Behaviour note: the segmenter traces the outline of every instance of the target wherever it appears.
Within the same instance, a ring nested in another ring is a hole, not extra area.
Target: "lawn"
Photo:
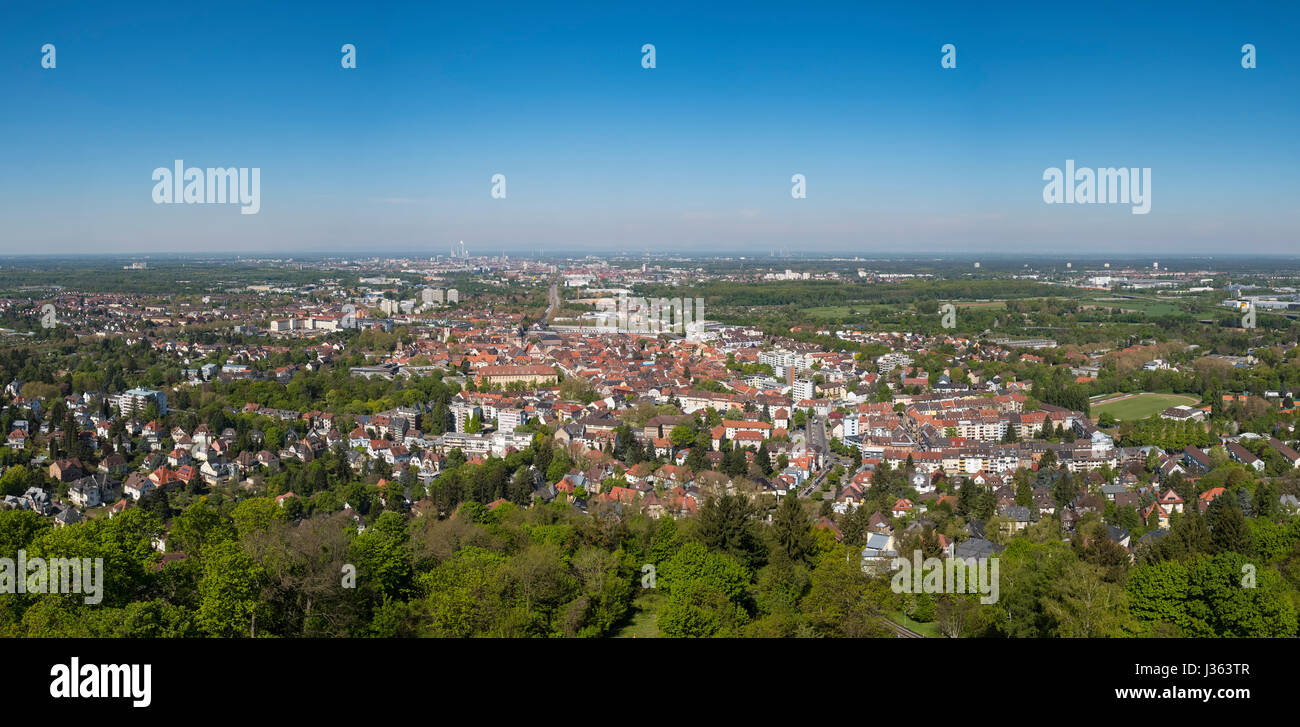
[[[1199,399],[1190,396],[1166,394],[1143,393],[1101,404],[1092,404],[1091,409],[1094,420],[1103,413],[1108,412],[1117,419],[1123,421],[1142,419],[1171,407],[1182,405],[1199,405]]]
[[[632,603],[632,614],[629,621],[614,637],[618,638],[658,638],[660,634],[657,624],[657,608],[660,599],[658,593],[651,591],[637,596]]]

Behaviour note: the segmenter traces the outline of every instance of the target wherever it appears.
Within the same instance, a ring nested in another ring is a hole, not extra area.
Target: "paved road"
[[[813,492],[819,489],[826,476],[826,471],[823,471],[808,481],[807,485],[799,492],[799,497],[804,498],[810,497]]]
[[[548,298],[549,304],[544,317],[544,321],[549,323],[554,315],[557,311],[560,304],[560,299],[558,287],[558,281],[552,281],[551,285],[548,292]]]
[[[819,449],[826,461],[826,466],[820,471],[818,475],[810,479],[808,483],[799,493],[799,497],[808,497],[821,486],[829,472],[837,465],[843,465],[847,470],[851,469],[852,461],[831,451],[828,445],[828,437],[825,426],[825,419],[815,416],[808,419],[806,426],[806,441],[810,449]]]

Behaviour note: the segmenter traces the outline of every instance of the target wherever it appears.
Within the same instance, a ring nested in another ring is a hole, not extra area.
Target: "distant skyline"
[[[0,92],[10,102],[0,124],[0,255],[110,253],[395,254],[444,255],[461,239],[471,255],[710,254],[767,258],[773,250],[814,255],[1233,255],[1294,254],[1300,247],[1300,4],[1280,2],[1188,7],[1180,3],[1104,3],[1084,8],[1024,4],[928,3],[917,6],[811,3],[496,4],[472,9],[447,3],[324,3],[296,6],[230,1],[210,9],[165,3],[68,3],[6,8],[0,35]],[[260,168],[260,211],[244,215],[233,205],[153,204],[151,172],[179,159],[187,166]],[[1042,173],[1069,160],[1081,167],[1151,168],[1152,208],[1143,216],[1120,204],[1047,205]],[[791,198],[793,174],[807,176],[807,199]],[[955,45],[957,68],[941,69],[941,45]],[[490,197],[494,174],[507,177],[507,199]],[[356,45],[356,69],[340,68],[345,43]],[[42,45],[57,47],[57,67],[42,69]],[[1255,45],[1257,68],[1243,69],[1241,46]],[[655,69],[641,67],[645,43],[655,44]]]

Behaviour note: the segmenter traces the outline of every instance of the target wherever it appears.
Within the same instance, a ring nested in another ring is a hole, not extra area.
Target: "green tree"
[[[546,470],[546,481],[549,483],[555,483],[562,479],[574,466],[572,461],[566,451],[558,450],[552,457]]]
[[[227,637],[251,636],[257,634],[256,617],[262,614],[264,627],[271,625],[266,623],[266,609],[258,607],[263,575],[261,567],[233,540],[209,542],[203,564],[202,577],[198,585],[199,597],[198,622],[205,632],[212,636]]]
[[[807,558],[812,546],[811,522],[795,494],[792,492],[783,497],[773,517],[772,531],[779,550],[793,563],[803,563]]]
[[[820,634],[855,638],[885,636],[891,632],[880,614],[886,605],[889,593],[888,587],[880,581],[870,579],[862,570],[851,551],[848,558],[833,556],[825,558],[812,572],[809,592],[800,603],[800,608]]]
[[[1219,553],[1234,552],[1248,555],[1253,552],[1250,533],[1241,510],[1236,506],[1234,498],[1228,497],[1226,493],[1213,501],[1207,511],[1207,519],[1211,524],[1211,545],[1214,552]]]
[[[349,551],[350,562],[356,564],[359,590],[380,600],[385,596],[405,598],[410,595],[413,575],[408,545],[409,537],[403,516],[391,511],[384,511],[372,526],[354,538]]]
[[[1253,500],[1253,513],[1256,518],[1275,519],[1279,513],[1279,496],[1277,491],[1269,482],[1260,482],[1255,488]]]
[[[734,636],[751,619],[747,608],[750,577],[749,570],[735,558],[720,552],[710,552],[700,543],[687,543],[658,570],[658,584],[668,599],[659,612],[657,623],[666,636],[683,637]]]
[[[275,499],[268,497],[258,497],[244,500],[237,504],[231,513],[234,527],[238,537],[242,540],[255,533],[262,533],[268,531],[274,523],[284,521],[286,517],[285,509],[276,503]]]
[[[238,535],[233,524],[215,508],[205,501],[201,500],[192,504],[174,518],[168,544],[169,548],[185,553],[190,557],[203,559],[207,548],[211,545],[222,542],[234,540]]]
[[[747,498],[737,495],[724,495],[719,498],[709,498],[699,507],[697,536],[707,548],[728,553],[748,567],[759,567],[763,558],[763,546],[755,530],[753,507]]]
[[[675,448],[682,448],[690,446],[695,441],[696,433],[692,428],[683,424],[680,424],[673,427],[668,437]]]
[[[0,496],[18,496],[23,494],[29,486],[30,477],[28,467],[20,464],[7,468],[0,477]]]
[[[19,549],[25,549],[43,533],[51,529],[50,522],[35,512],[26,510],[0,510],[0,557],[15,559]]]
[[[1126,619],[1127,615],[1126,595],[1122,587],[1106,578],[1103,569],[1085,562],[1075,561],[1066,564],[1061,578],[1057,579],[1044,602],[1045,611],[1055,620],[1056,636],[1066,638],[1088,638],[1121,636],[1127,629]]]
[[[1033,483],[1032,478],[1028,470],[1017,470],[1013,478],[1015,483],[1015,503],[1017,506],[1028,507],[1033,504]]]
[[[503,600],[504,581],[499,575],[507,560],[505,556],[474,546],[462,548],[451,558],[420,577],[420,590],[425,594],[422,606],[424,611],[422,633],[430,636],[447,637],[466,637],[480,635],[509,635],[500,619],[505,607]]]
[[[798,614],[799,601],[807,592],[811,584],[810,572],[804,565],[790,560],[780,550],[758,573],[755,594],[756,604],[760,613],[768,615],[775,614]]]

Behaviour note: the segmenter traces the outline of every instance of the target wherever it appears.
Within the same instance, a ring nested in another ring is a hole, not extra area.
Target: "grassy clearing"
[[[659,593],[648,591],[635,598],[632,604],[632,614],[628,623],[616,634],[614,638],[659,638],[660,634],[657,624],[657,610],[660,600]]]

